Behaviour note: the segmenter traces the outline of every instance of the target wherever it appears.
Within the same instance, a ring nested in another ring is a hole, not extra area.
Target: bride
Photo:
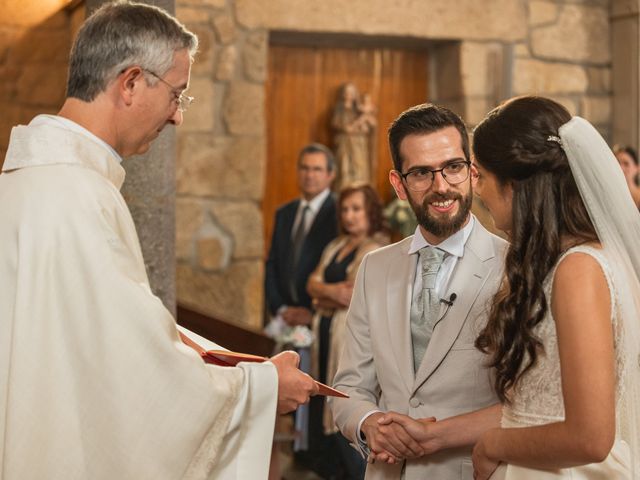
[[[541,97],[522,97],[511,100],[491,112],[475,130],[473,144],[478,173],[476,190],[488,208],[499,228],[509,232],[511,245],[507,254],[503,283],[494,300],[487,325],[475,345],[491,355],[491,365],[496,368],[495,388],[504,405],[501,426],[484,432],[473,451],[474,479],[640,479],[639,437],[640,367],[640,256],[638,248],[640,219],[614,156],[600,135],[586,120],[571,116],[563,106]]]

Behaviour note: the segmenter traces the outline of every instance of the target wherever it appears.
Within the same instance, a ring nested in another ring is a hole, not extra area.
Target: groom
[[[447,480],[472,479],[471,448],[484,429],[499,424],[500,411],[484,356],[474,348],[475,338],[486,321],[490,301],[496,291],[501,274],[506,242],[486,231],[470,212],[475,171],[470,163],[467,131],[461,119],[450,110],[430,104],[422,104],[403,112],[389,129],[389,141],[395,169],[390,172],[390,181],[400,199],[408,200],[419,222],[414,236],[369,254],[360,267],[348,316],[346,342],[333,386],[351,395],[349,399],[334,399],[332,409],[337,426],[369,458],[366,479],[430,479]],[[430,441],[418,444],[400,424],[381,417],[391,411],[420,420]],[[384,462],[385,457],[397,458],[394,464]]]

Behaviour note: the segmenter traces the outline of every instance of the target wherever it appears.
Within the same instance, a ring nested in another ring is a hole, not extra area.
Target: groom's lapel
[[[438,367],[449,352],[464,325],[472,306],[480,292],[491,270],[484,262],[496,255],[490,238],[477,222],[465,246],[463,257],[458,260],[447,289],[443,298],[448,299],[452,293],[456,293],[456,298],[453,305],[448,308],[443,304],[440,313],[440,319],[435,325],[432,337],[415,378],[413,388],[414,392],[429,378]]]

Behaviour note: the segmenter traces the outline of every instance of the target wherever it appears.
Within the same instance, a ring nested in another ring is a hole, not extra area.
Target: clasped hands
[[[436,417],[417,419],[395,412],[376,412],[365,419],[361,427],[361,431],[365,435],[368,446],[371,452],[368,459],[369,464],[378,461],[393,464],[408,459],[416,458],[434,453],[441,449],[442,445],[436,431]]]

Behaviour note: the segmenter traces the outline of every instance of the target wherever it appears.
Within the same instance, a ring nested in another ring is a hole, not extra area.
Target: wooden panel
[[[275,345],[274,341],[257,330],[239,326],[219,319],[214,318],[191,309],[183,305],[177,305],[177,323],[199,335],[212,341],[230,350],[253,354],[263,356],[272,356]]]
[[[413,105],[425,102],[427,98],[427,72],[428,61],[426,51],[380,48],[297,47],[271,44],[269,54],[269,71],[267,85],[267,175],[263,205],[266,246],[270,243],[274,213],[278,206],[298,196],[296,173],[297,152],[306,144],[315,141],[325,144],[333,148],[330,121],[340,85],[352,81],[361,93],[369,93],[378,109],[376,138],[377,154],[377,167],[374,173],[374,186],[386,202],[393,196],[388,181],[388,172],[392,167],[386,137],[388,125],[400,112]]]

